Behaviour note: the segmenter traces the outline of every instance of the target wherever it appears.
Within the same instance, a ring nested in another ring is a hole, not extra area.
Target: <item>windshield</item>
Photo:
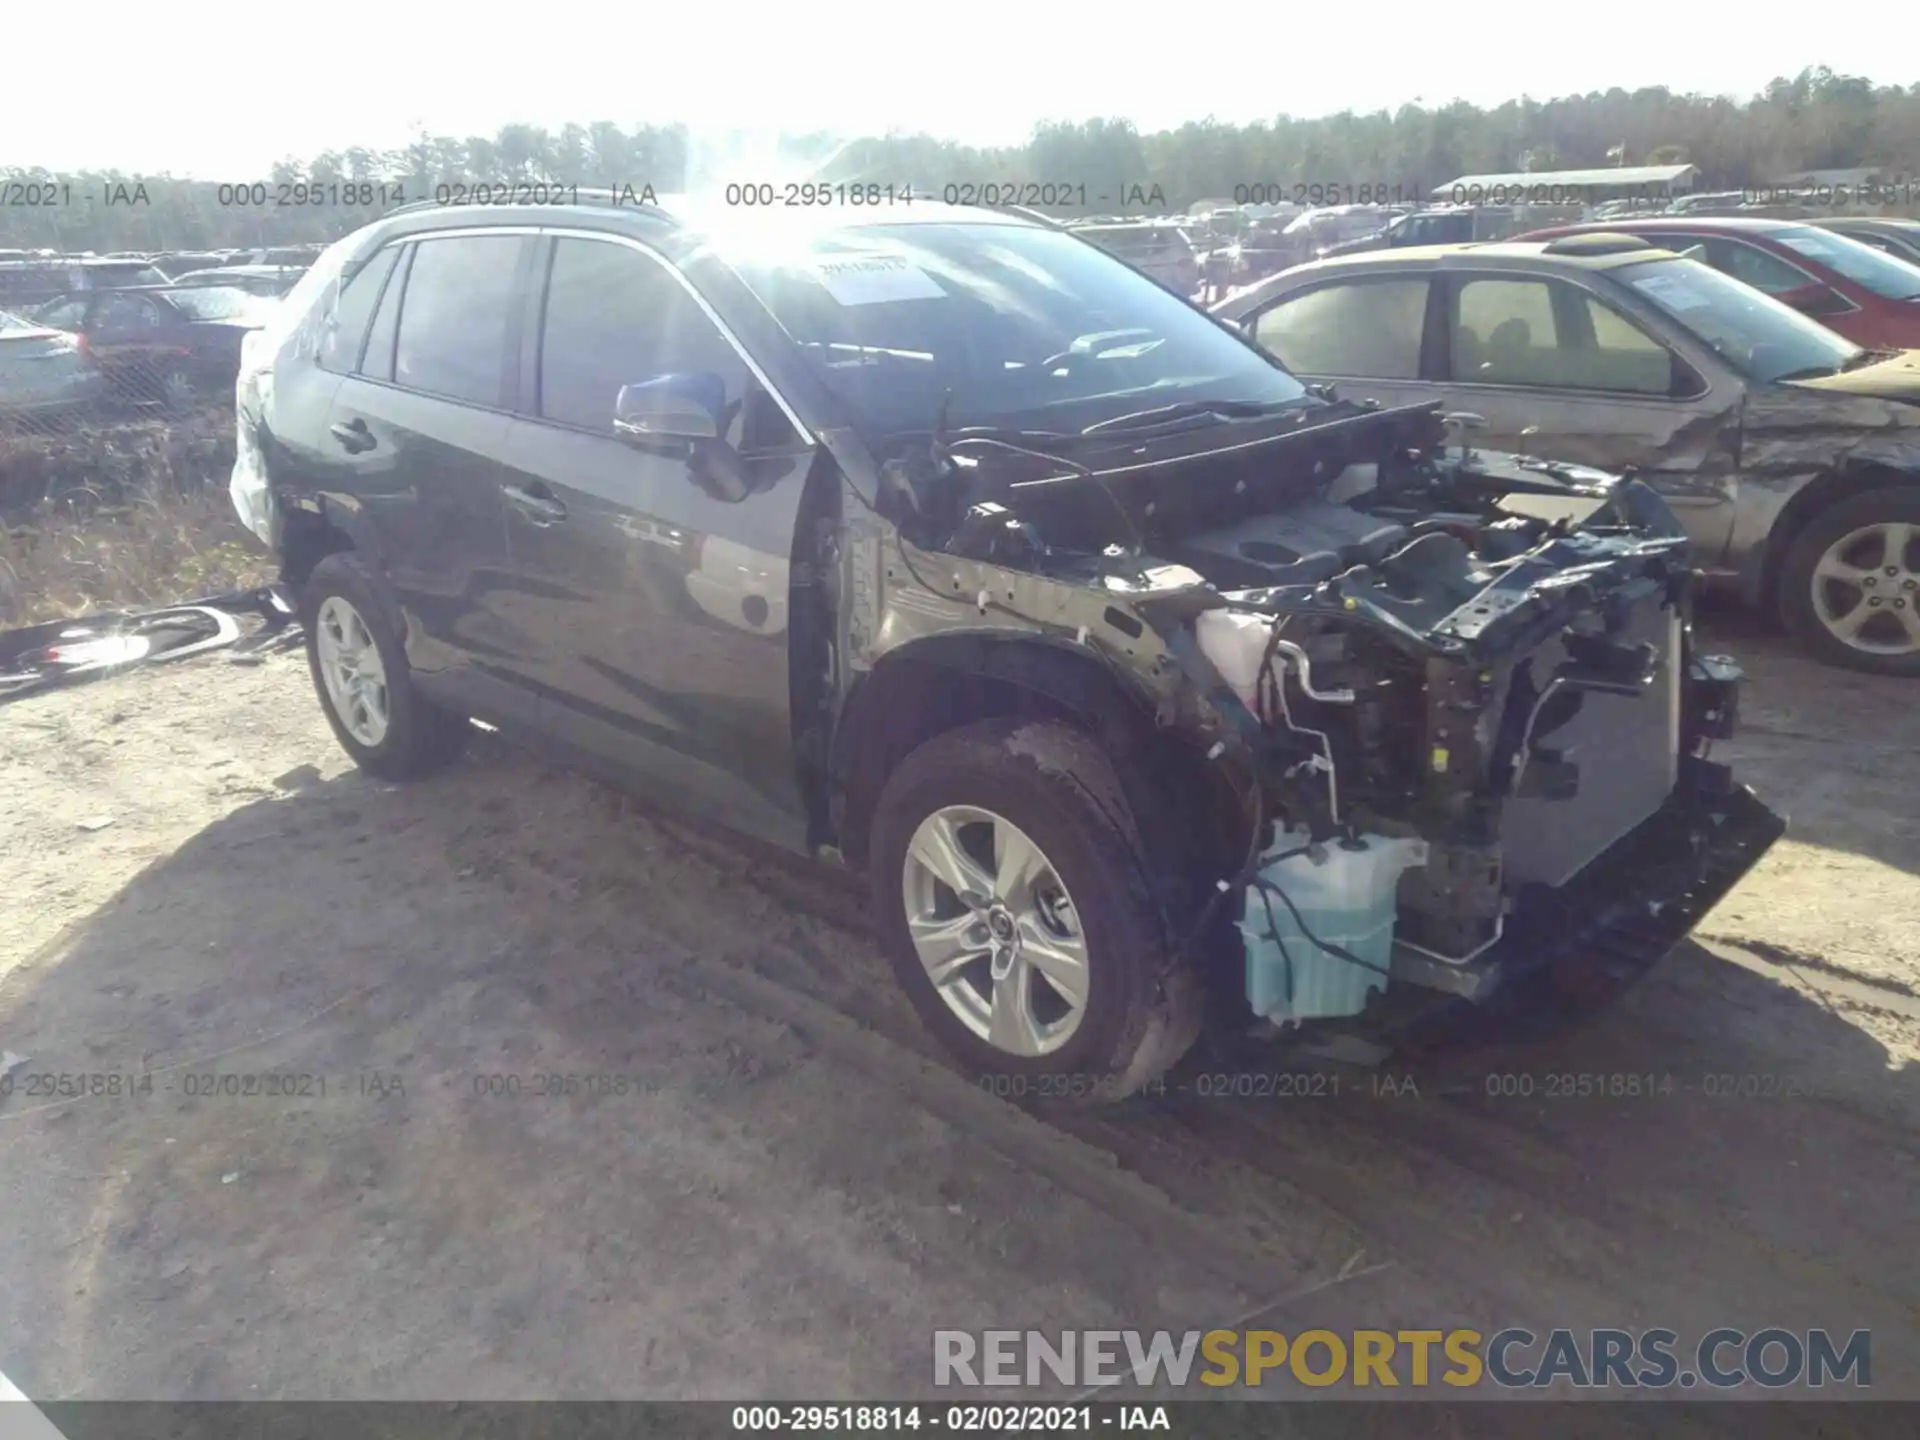
[[[1690,259],[1661,259],[1624,266],[1615,272],[1622,280],[1751,378],[1768,383],[1785,378],[1835,373],[1866,353],[1855,345],[1775,299],[1704,264]]]
[[[1920,268],[1844,235],[1808,227],[1795,227],[1774,232],[1773,238],[1797,253],[1824,265],[1878,295],[1899,300],[1920,298]]]
[[[238,289],[208,286],[170,291],[169,298],[175,306],[196,320],[212,321],[255,318],[262,304],[260,298]]]
[[[1197,400],[1280,406],[1309,400],[1302,384],[1237,336],[1091,244],[1062,231],[1004,224],[913,224],[831,229],[802,235],[776,258],[737,259],[735,267],[871,438],[932,428],[949,391],[947,423],[1067,431],[1160,405]]]

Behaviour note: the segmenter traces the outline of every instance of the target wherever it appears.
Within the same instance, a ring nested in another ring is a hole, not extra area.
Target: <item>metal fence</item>
[[[72,510],[118,503],[125,496],[158,488],[182,494],[227,484],[234,458],[234,405],[230,389],[225,393],[184,393],[159,371],[143,369],[124,384],[77,405],[0,414],[0,523],[51,506]]]

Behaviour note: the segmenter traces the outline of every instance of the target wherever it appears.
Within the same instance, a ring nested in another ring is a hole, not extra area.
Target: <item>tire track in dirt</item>
[[[1499,1325],[1519,1317],[1538,1323],[1713,1325],[1763,1312],[1789,1287],[1814,1294],[1842,1289],[1889,1334],[1912,1328],[1912,1311],[1881,1286],[1887,1274],[1852,1266],[1837,1276],[1829,1258],[1766,1245],[1767,1265],[1755,1273],[1756,1240],[1721,1214],[1697,1212],[1689,1195],[1637,1193],[1631,1173],[1617,1185],[1522,1120],[1440,1093],[1446,1074],[1425,1075],[1423,1099],[1263,1107],[1195,1098],[1188,1065],[1172,1079],[1176,1094],[1102,1113],[1015,1106],[959,1081],[890,985],[857,888],[688,825],[639,814],[624,822],[653,828],[680,857],[662,881],[676,890],[676,905],[646,908],[685,957],[688,973],[733,1003],[792,1025],[830,1053],[1067,1188],[1221,1277],[1259,1275],[1258,1288],[1286,1289],[1299,1273],[1275,1269],[1265,1246],[1307,1224],[1322,1235],[1345,1230],[1366,1262],[1392,1258],[1392,1300],[1417,1325],[1435,1324],[1435,1314]],[[732,935],[680,924],[688,884],[719,898],[746,884],[778,903],[778,934]],[[1342,1295],[1315,1296],[1316,1317],[1344,1307]],[[1352,1323],[1378,1324],[1380,1300],[1370,1298]]]

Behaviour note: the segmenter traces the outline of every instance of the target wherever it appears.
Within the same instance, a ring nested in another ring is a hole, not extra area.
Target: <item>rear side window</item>
[[[506,340],[516,301],[515,281],[524,243],[521,236],[500,235],[424,240],[417,243],[400,310],[393,379],[400,386],[470,403],[497,406],[504,402]]]
[[[1453,377],[1464,382],[1542,389],[1591,390],[1633,395],[1664,396],[1671,392],[1675,373],[1671,353],[1641,330],[1574,287],[1556,281],[1487,278],[1465,280],[1456,293],[1450,360]]]
[[[1363,281],[1326,285],[1285,300],[1256,318],[1253,337],[1294,373],[1303,375],[1406,380],[1419,379],[1421,346],[1428,291],[1426,278]]]
[[[400,246],[389,246],[378,253],[349,280],[337,298],[322,334],[316,360],[320,368],[335,373],[350,373],[358,367],[374,310],[398,257]]]
[[[611,435],[615,404],[621,387],[673,372],[709,372],[723,379],[729,411],[723,433],[743,453],[782,448],[798,438],[727,339],[664,263],[617,243],[562,238],[554,246],[542,322],[537,409],[542,418]]]

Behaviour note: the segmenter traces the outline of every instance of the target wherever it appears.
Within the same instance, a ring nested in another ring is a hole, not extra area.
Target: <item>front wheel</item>
[[[1198,1034],[1198,996],[1192,973],[1170,953],[1166,923],[1152,898],[1146,853],[1112,765],[1091,737],[1061,724],[992,719],[934,738],[907,757],[888,780],[874,815],[871,878],[894,973],[924,1022],[969,1073],[1014,1095],[1092,1100],[1118,1098],[1143,1087],[1179,1059]]]
[[[1821,510],[1789,546],[1780,574],[1780,609],[1784,623],[1806,649],[1828,663],[1877,674],[1920,677],[1920,486],[1898,486],[1866,491]]]

